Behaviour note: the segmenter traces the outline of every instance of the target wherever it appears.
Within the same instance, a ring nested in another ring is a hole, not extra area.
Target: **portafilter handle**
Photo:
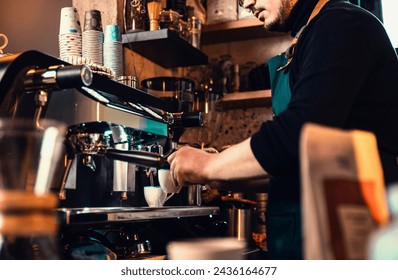
[[[46,91],[71,88],[77,88],[83,86],[90,86],[93,80],[93,74],[90,68],[86,65],[70,65],[66,66],[62,65],[54,65],[44,69],[40,68],[35,68],[28,71],[26,75],[25,82],[25,90],[28,92],[33,92],[41,90]]]
[[[175,127],[202,127],[204,123],[204,120],[203,113],[199,111],[195,111],[197,112],[185,112],[173,113],[173,121],[172,126]]]
[[[110,148],[101,150],[97,153],[111,159],[124,161],[135,164],[140,166],[147,167],[162,168],[165,164],[166,161],[164,157],[158,154],[145,151],[135,150],[121,150]]]

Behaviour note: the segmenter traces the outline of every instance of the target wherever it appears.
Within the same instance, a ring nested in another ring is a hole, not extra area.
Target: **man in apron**
[[[302,243],[300,206],[299,137],[303,124],[309,122],[345,129],[359,129],[373,132],[376,136],[383,167],[386,185],[398,181],[398,60],[394,49],[380,21],[367,11],[343,0],[243,0],[239,3],[264,22],[264,27],[270,31],[290,32],[293,38],[292,43],[286,52],[269,60],[272,94],[272,105],[275,116],[273,120],[263,123],[260,129],[250,138],[218,154],[212,154],[188,147],[181,148],[169,157],[172,175],[178,184],[249,179],[270,176],[269,195],[267,207],[267,240],[270,259],[302,259]]]

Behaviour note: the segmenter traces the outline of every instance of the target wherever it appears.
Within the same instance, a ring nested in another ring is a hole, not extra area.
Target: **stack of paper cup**
[[[84,23],[84,29],[82,39],[82,47],[83,57],[90,59],[96,64],[103,65],[103,46],[104,36],[102,27],[101,12],[97,10],[90,10],[85,12]]]
[[[106,26],[104,39],[103,50],[104,66],[111,69],[115,72],[116,77],[123,76],[123,50],[120,29],[118,25],[113,24]]]
[[[82,32],[77,9],[73,7],[65,7],[61,9],[60,22],[60,27],[58,40],[59,44],[59,54],[61,59],[68,57],[82,57]]]

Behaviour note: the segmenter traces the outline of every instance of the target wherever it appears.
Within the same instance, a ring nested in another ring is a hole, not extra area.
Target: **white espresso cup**
[[[160,169],[157,171],[159,184],[162,189],[165,193],[179,193],[179,190],[180,192],[182,186],[176,186],[171,175],[170,169]]]
[[[166,192],[164,192],[160,186],[144,186],[144,196],[147,203],[149,207],[162,207],[167,200],[171,198],[174,195],[172,194],[168,196]]]

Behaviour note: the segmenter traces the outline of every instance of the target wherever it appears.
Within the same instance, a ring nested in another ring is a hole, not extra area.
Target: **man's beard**
[[[283,0],[281,4],[281,6],[278,12],[278,16],[275,19],[275,20],[267,24],[264,24],[264,28],[270,31],[283,32],[287,31],[286,30],[286,24],[290,15],[293,5],[292,1],[288,0]]]

